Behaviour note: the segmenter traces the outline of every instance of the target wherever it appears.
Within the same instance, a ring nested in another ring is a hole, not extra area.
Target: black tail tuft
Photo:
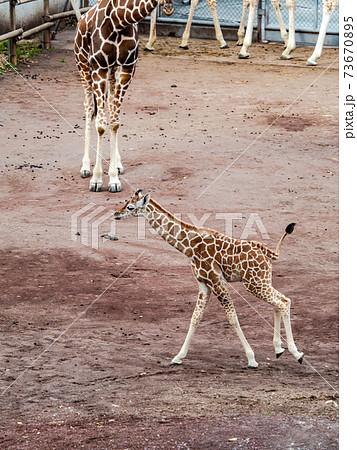
[[[98,110],[97,106],[97,103],[95,95],[93,94],[94,107],[94,111],[92,117],[92,121],[97,115]]]
[[[286,227],[285,232],[285,233],[290,234],[292,233],[296,224],[297,223],[291,223]]]

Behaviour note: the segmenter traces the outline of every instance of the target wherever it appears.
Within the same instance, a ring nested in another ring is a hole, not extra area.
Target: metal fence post
[[[51,46],[50,34],[50,30],[48,27],[47,29],[43,31],[43,44],[45,49],[49,49]],[[48,16],[49,14],[49,0],[43,0],[43,7],[44,5],[43,12],[43,23],[45,23],[44,17]]]
[[[13,37],[8,40],[8,50],[10,62],[11,64],[16,65],[17,63],[17,52],[16,41],[16,37]],[[11,0],[9,4],[10,18],[10,31],[16,30],[16,13],[15,9],[17,1],[18,0]]]

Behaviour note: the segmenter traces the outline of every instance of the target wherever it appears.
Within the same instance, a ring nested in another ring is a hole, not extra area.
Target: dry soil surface
[[[337,277],[338,91],[337,49],[325,49],[317,68],[304,66],[312,48],[296,48],[293,61],[280,61],[281,44],[252,45],[250,60],[238,60],[236,46],[221,51],[215,41],[191,40],[189,51],[178,50],[179,39],[159,38],[154,54],[141,51],[135,77],[123,102],[120,147],[125,170],[122,193],[88,192],[89,180],[79,176],[84,140],[83,93],[71,50],[60,44],[52,51],[46,51],[11,72],[0,75],[1,282],[1,334],[1,448],[29,448],[234,449],[334,449],[338,447],[338,283]],[[287,352],[276,360],[272,340],[273,310],[235,283],[231,290],[243,331],[255,351],[259,367],[255,370],[247,369],[243,350],[216,299],[212,297],[183,366],[168,365],[185,339],[198,290],[188,260],[137,219],[115,223],[111,213],[139,188],[184,220],[264,243],[274,249],[287,223],[297,222],[296,231],[284,241],[280,259],[274,263],[273,285],[292,299],[292,326],[297,347],[306,353],[302,366]],[[119,240],[100,238],[102,234],[116,236]],[[109,142],[106,136],[106,159],[109,155]]]

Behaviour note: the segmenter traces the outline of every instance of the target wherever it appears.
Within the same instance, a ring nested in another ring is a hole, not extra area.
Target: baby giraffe
[[[190,327],[183,345],[179,353],[172,360],[171,364],[180,364],[187,354],[189,346],[195,331],[203,315],[205,307],[212,292],[217,296],[225,311],[229,321],[236,332],[244,348],[248,361],[248,367],[254,368],[258,366],[253,352],[240,327],[236,312],[228,290],[228,283],[237,281],[241,281],[246,289],[257,297],[262,299],[274,307],[274,334],[273,341],[276,357],[280,357],[284,351],[281,344],[280,325],[282,316],[289,350],[301,364],[304,354],[298,351],[293,340],[290,319],[291,300],[272,287],[272,268],[271,261],[278,258],[282,243],[286,235],[293,233],[294,223],[288,225],[274,252],[259,242],[234,239],[214,230],[194,226],[181,221],[162,207],[157,202],[150,198],[150,194],[143,195],[139,189],[133,197],[115,214],[115,219],[119,220],[132,216],[144,216],[163,239],[190,258],[193,273],[199,285],[199,292],[196,306],[191,319]]]

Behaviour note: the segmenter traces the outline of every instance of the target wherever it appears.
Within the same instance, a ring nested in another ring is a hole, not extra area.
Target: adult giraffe
[[[118,174],[124,172],[119,152],[117,134],[120,123],[119,113],[123,98],[134,74],[138,55],[138,23],[153,11],[160,1],[164,2],[164,12],[169,15],[173,13],[172,0],[100,0],[80,19],[76,31],[74,47],[75,57],[85,94],[85,100],[84,104],[86,117],[85,140],[85,148],[80,173],[83,178],[90,176],[90,126],[92,118],[96,113],[97,147],[96,162],[90,184],[90,191],[101,191],[103,186],[102,173],[102,151],[103,135],[107,127],[107,122],[105,110],[106,104],[108,108],[111,139],[110,145],[109,182],[108,188],[110,192],[118,192],[122,189]]]

